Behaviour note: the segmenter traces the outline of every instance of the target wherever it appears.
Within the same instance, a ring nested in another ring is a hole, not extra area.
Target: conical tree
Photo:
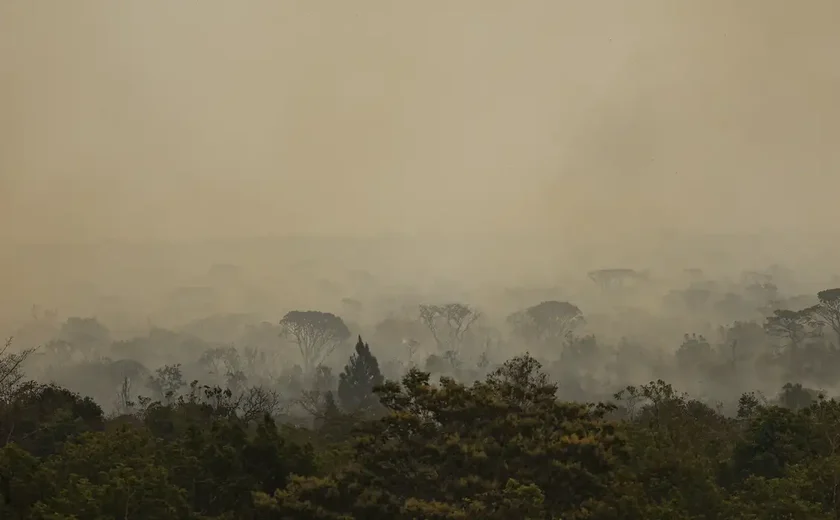
[[[385,382],[380,370],[377,359],[372,355],[368,344],[364,343],[360,335],[354,352],[339,378],[338,396],[341,407],[347,412],[369,411],[378,405],[378,399],[372,390]]]

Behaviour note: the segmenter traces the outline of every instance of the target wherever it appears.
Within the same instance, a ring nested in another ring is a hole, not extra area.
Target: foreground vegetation
[[[127,412],[107,418],[96,402],[56,386],[28,382],[20,372],[20,354],[4,354],[1,375],[4,390],[0,421],[0,519],[416,519],[622,519],[731,519],[836,518],[840,507],[840,403],[791,384],[785,388],[778,403],[768,403],[751,394],[742,395],[736,416],[728,417],[708,405],[684,396],[662,381],[624,389],[609,403],[579,403],[557,400],[556,388],[529,354],[513,358],[480,381],[467,385],[446,377],[434,383],[429,374],[413,368],[399,382],[383,381],[375,358],[361,339],[340,378],[337,393],[327,392],[317,403],[313,428],[281,424],[272,414],[271,396],[261,391],[238,392],[194,383],[178,397],[169,392],[158,402],[144,397]]]

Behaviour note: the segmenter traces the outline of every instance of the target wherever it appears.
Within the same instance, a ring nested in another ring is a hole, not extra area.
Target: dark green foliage
[[[384,378],[381,373],[377,359],[372,355],[369,345],[363,342],[360,335],[355,349],[343,371],[339,376],[338,389],[337,393],[341,407],[344,411],[352,413],[369,411],[378,405],[378,399],[373,390],[384,382]]]
[[[242,396],[228,389],[194,383],[184,390],[174,366],[157,373],[161,380],[173,381],[179,392],[161,391],[161,400],[140,399],[133,413],[106,420],[96,403],[57,386],[23,385],[0,409],[0,516],[3,520],[144,518],[153,520],[426,519],[637,520],[822,519],[837,518],[840,510],[840,403],[797,383],[787,384],[770,403],[755,394],[744,394],[731,417],[678,391],[662,380],[623,389],[611,403],[566,402],[557,398],[558,388],[530,354],[513,358],[480,381],[468,385],[445,377],[434,383],[429,373],[411,369],[399,382],[384,381],[368,345],[359,338],[356,350],[339,378],[337,398],[324,386],[314,429],[279,426],[270,413],[244,413]],[[704,338],[689,336],[684,347],[707,352]]]
[[[97,431],[103,428],[104,419],[102,409],[89,398],[83,398],[63,388],[53,385],[39,385],[21,392],[16,400],[0,408],[0,445],[12,442],[16,443],[34,455],[43,456],[53,453],[66,439],[86,431]]]
[[[126,417],[116,418],[104,428],[101,410],[94,404],[57,387],[43,387],[24,396],[5,416],[21,428],[19,436],[9,435],[10,442],[0,449],[0,518],[145,518],[167,520],[174,518],[249,518],[256,514],[253,492],[270,492],[285,487],[291,475],[309,475],[316,471],[312,447],[289,441],[268,415],[256,421],[243,421],[231,412],[230,394],[207,387],[200,399],[196,395],[197,387],[193,385],[193,392],[169,405],[147,402],[142,416],[128,421]]]

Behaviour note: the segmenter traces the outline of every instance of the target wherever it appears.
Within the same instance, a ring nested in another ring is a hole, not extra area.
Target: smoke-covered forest
[[[612,268],[579,273],[579,302],[561,287],[511,286],[461,299],[431,296],[458,293],[457,284],[436,291],[382,290],[375,274],[354,270],[319,285],[324,308],[295,307],[264,320],[255,313],[211,312],[220,299],[251,290],[244,266],[215,263],[203,277],[205,285],[170,290],[157,307],[186,319],[163,327],[147,317],[143,333],[129,333],[113,297],[99,302],[104,315],[62,315],[59,310],[36,304],[3,349],[0,362],[0,511],[2,518],[284,519],[505,518],[561,519],[835,518],[840,504],[836,491],[840,476],[840,402],[835,400],[840,381],[840,289],[829,284],[810,294],[790,291],[804,285],[794,272],[781,266],[714,279],[696,267],[665,276],[646,270]]]
[[[328,0],[72,1],[0,0],[0,520],[840,520],[840,254],[840,146],[839,0],[572,0],[344,1]]]

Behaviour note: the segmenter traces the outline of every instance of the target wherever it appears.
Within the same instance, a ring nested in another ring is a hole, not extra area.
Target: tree
[[[623,517],[611,513],[626,490],[618,466],[626,454],[623,440],[616,435],[614,425],[604,418],[612,407],[560,402],[537,361],[527,355],[510,361],[484,381],[467,386],[444,377],[438,386],[430,383],[429,374],[412,369],[400,383],[387,382],[377,390],[381,403],[392,412],[381,419],[365,424],[354,448],[352,463],[343,471],[325,478],[294,479],[289,487],[270,496],[260,495],[257,505],[277,518],[339,519],[344,518],[396,519],[535,518],[643,518],[629,500]]]
[[[227,347],[219,347],[208,349],[201,357],[199,361],[218,382],[224,381],[227,386],[233,390],[235,390],[244,383],[247,378],[243,369],[242,357],[234,347],[229,346]]]
[[[169,402],[175,398],[180,390],[187,386],[183,378],[180,363],[173,365],[166,365],[160,368],[156,369],[154,376],[149,376],[147,385],[155,394],[156,399]]]
[[[414,362],[414,357],[421,342],[413,338],[404,338],[401,343],[406,347],[408,354],[408,364],[413,366]]]
[[[796,410],[805,409],[820,399],[821,394],[814,390],[806,388],[800,383],[786,383],[782,388],[777,400],[780,406]]]
[[[527,352],[524,355],[511,359],[487,376],[486,381],[488,388],[492,389],[493,393],[507,403],[512,404],[520,408],[525,408],[532,404],[540,402],[550,402],[554,400],[557,392],[557,386],[549,381],[547,374],[543,372],[541,364]]]
[[[647,511],[637,518],[681,519],[728,518],[719,514],[722,507],[721,492],[715,481],[720,470],[726,462],[735,432],[732,421],[704,403],[690,398],[662,380],[657,380],[641,386],[630,386],[615,395],[628,418],[617,427],[632,448],[634,454],[628,462],[633,479],[641,491],[638,500],[647,503]]]
[[[767,334],[760,324],[750,321],[748,322],[736,321],[727,327],[720,327],[719,329],[721,340],[730,349],[730,363],[734,368],[739,362],[754,358],[767,343]]]
[[[61,326],[58,339],[67,342],[78,351],[89,355],[104,347],[110,345],[111,341],[110,331],[95,317],[86,318],[76,317],[71,317]]]
[[[54,385],[38,385],[29,387],[17,394],[13,402],[0,408],[0,446],[10,442],[16,443],[34,455],[40,457],[53,453],[62,442],[82,432],[100,430],[104,421],[103,411],[90,397],[84,398],[64,388]]]
[[[679,366],[685,371],[708,369],[714,360],[714,353],[711,346],[703,335],[689,334],[685,333],[682,343],[676,353],[676,358]]]
[[[515,334],[527,342],[551,345],[558,345],[568,338],[574,329],[585,322],[583,312],[576,306],[568,302],[552,301],[546,301],[521,311],[511,314],[507,319]]]
[[[816,324],[822,326],[830,326],[840,342],[840,288],[822,290],[818,294],[819,303],[808,310],[813,317]],[[838,343],[837,347],[840,347],[840,343]]]
[[[126,379],[130,381],[138,381],[143,383],[147,383],[152,375],[151,371],[141,363],[135,360],[129,359],[119,359],[108,362],[106,361],[103,367],[106,373],[104,379],[113,384],[122,386]]]
[[[315,368],[322,364],[337,347],[349,338],[350,334],[349,329],[341,318],[331,313],[316,311],[291,311],[284,316],[280,323],[284,335],[296,343],[302,357],[304,372],[308,375],[312,374]]]
[[[86,433],[62,446],[61,453],[43,462],[36,478],[42,478],[44,483],[38,502],[33,505],[31,518],[146,518],[152,520],[188,517],[189,509],[186,493],[169,479],[167,464],[172,463],[158,448],[158,442],[140,429],[123,429],[112,432]]]
[[[442,305],[419,305],[419,314],[421,322],[428,328],[441,352],[450,351],[459,352],[467,332],[474,322],[481,316],[480,312],[467,305],[459,303],[451,303]]]
[[[768,335],[775,336],[787,341],[792,351],[798,349],[802,342],[808,335],[809,313],[804,311],[776,310],[765,321],[764,328]]]
[[[22,387],[26,381],[22,366],[27,359],[35,350],[34,348],[26,349],[19,352],[11,352],[12,338],[8,338],[5,343],[0,349],[0,404],[11,401]]]
[[[328,399],[333,399],[332,394],[337,385],[335,376],[331,368],[323,365],[318,365],[315,369],[309,380],[309,387],[302,390],[297,400],[297,404],[308,413],[317,419],[323,415],[325,406]]]
[[[348,412],[357,412],[368,411],[378,404],[378,400],[373,390],[384,382],[376,357],[372,355],[369,345],[363,342],[360,335],[354,352],[339,378],[338,389],[338,397],[342,408]]]

